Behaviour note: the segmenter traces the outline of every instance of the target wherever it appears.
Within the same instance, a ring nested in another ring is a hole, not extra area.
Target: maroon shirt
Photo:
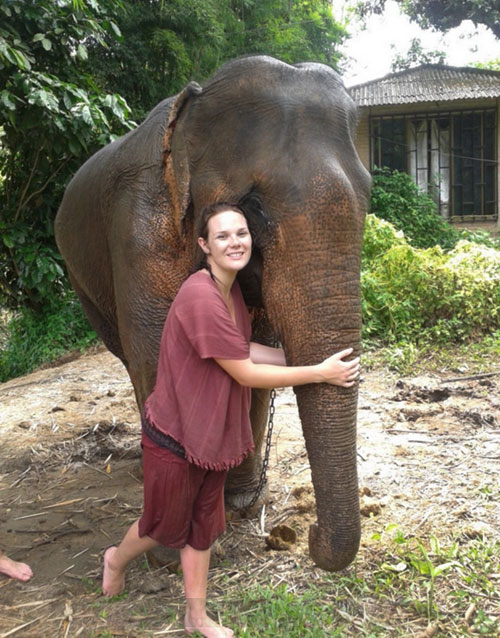
[[[154,426],[177,441],[184,447],[188,461],[206,469],[223,470],[239,465],[254,448],[249,415],[250,403],[250,389],[240,385],[216,363],[215,358],[243,360],[249,358],[249,343],[251,335],[250,318],[237,280],[233,285],[231,292],[234,305],[236,322],[234,322],[216,284],[205,271],[198,271],[187,279],[181,287],[169,311],[162,335],[155,388],[145,403],[146,416]]]

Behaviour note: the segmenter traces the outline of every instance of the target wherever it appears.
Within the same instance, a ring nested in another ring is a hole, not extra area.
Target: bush
[[[408,243],[403,236],[386,222],[369,214],[367,218],[362,275],[363,335],[365,339],[380,339],[394,343],[403,341],[417,343],[424,340],[438,342],[459,341],[465,337],[476,335],[500,328],[500,252],[490,247],[463,240],[459,241],[453,250],[447,253],[439,246],[425,249],[418,249]]]
[[[401,230],[397,230],[394,225],[372,214],[367,214],[365,221],[365,226],[362,251],[362,258],[363,268],[369,268],[371,263],[383,255],[395,245],[407,245],[407,241],[404,234]]]
[[[28,373],[42,364],[53,361],[71,350],[83,350],[97,341],[97,335],[91,328],[74,293],[70,292],[58,298],[54,298],[46,305],[41,313],[26,307],[14,314],[6,326],[4,338],[5,346],[0,353],[0,382]]]
[[[429,248],[438,244],[445,250],[453,248],[460,237],[460,232],[453,228],[438,212],[436,204],[429,195],[420,191],[409,174],[384,168],[376,170],[373,175],[373,182],[371,199],[370,212],[380,218],[389,221],[398,229],[403,231],[409,243],[413,246],[420,248]]]

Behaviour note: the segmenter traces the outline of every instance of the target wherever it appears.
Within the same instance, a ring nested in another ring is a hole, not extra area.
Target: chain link
[[[270,395],[269,415],[267,429],[265,452],[260,476],[256,491],[249,504],[245,506],[245,509],[250,509],[257,501],[262,492],[263,489],[267,482],[267,472],[269,461],[273,427],[274,422],[276,390],[272,389]]]

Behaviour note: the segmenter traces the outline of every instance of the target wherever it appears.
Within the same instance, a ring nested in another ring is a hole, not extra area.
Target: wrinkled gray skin
[[[268,343],[272,332],[280,339],[290,365],[312,364],[350,345],[360,353],[360,257],[365,213],[371,182],[357,155],[353,140],[356,122],[355,107],[337,74],[325,65],[308,63],[289,66],[270,57],[241,58],[222,67],[203,88],[192,82],[180,95],[161,102],[138,128],[98,152],[83,165],[69,185],[56,219],[56,237],[73,285],[94,328],[110,350],[124,362],[133,384],[140,409],[153,387],[161,332],[170,304],[196,258],[195,220],[204,206],[215,201],[243,202],[256,238],[253,258],[239,279],[248,305],[256,309],[254,323],[256,338]],[[340,570],[352,561],[359,546],[360,526],[355,447],[357,390],[319,384],[295,388],[311,468],[317,507],[317,524],[310,527],[309,545],[312,559],[325,570]],[[251,500],[262,462],[259,452],[229,476],[225,494],[230,506],[241,509]],[[252,421],[258,450],[263,437],[269,392],[254,391]]]

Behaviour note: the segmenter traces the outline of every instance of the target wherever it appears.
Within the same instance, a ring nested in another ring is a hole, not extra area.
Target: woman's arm
[[[250,359],[255,364],[266,364],[286,366],[286,361],[283,349],[279,348],[270,347],[254,342],[250,342]]]
[[[241,385],[256,388],[274,388],[301,385],[312,383],[327,383],[344,387],[352,387],[359,375],[359,357],[347,362],[342,360],[353,352],[351,347],[333,355],[317,365],[305,366],[293,366],[275,365],[267,363],[254,363],[251,358],[244,360],[215,359],[217,363],[232,377]]]

